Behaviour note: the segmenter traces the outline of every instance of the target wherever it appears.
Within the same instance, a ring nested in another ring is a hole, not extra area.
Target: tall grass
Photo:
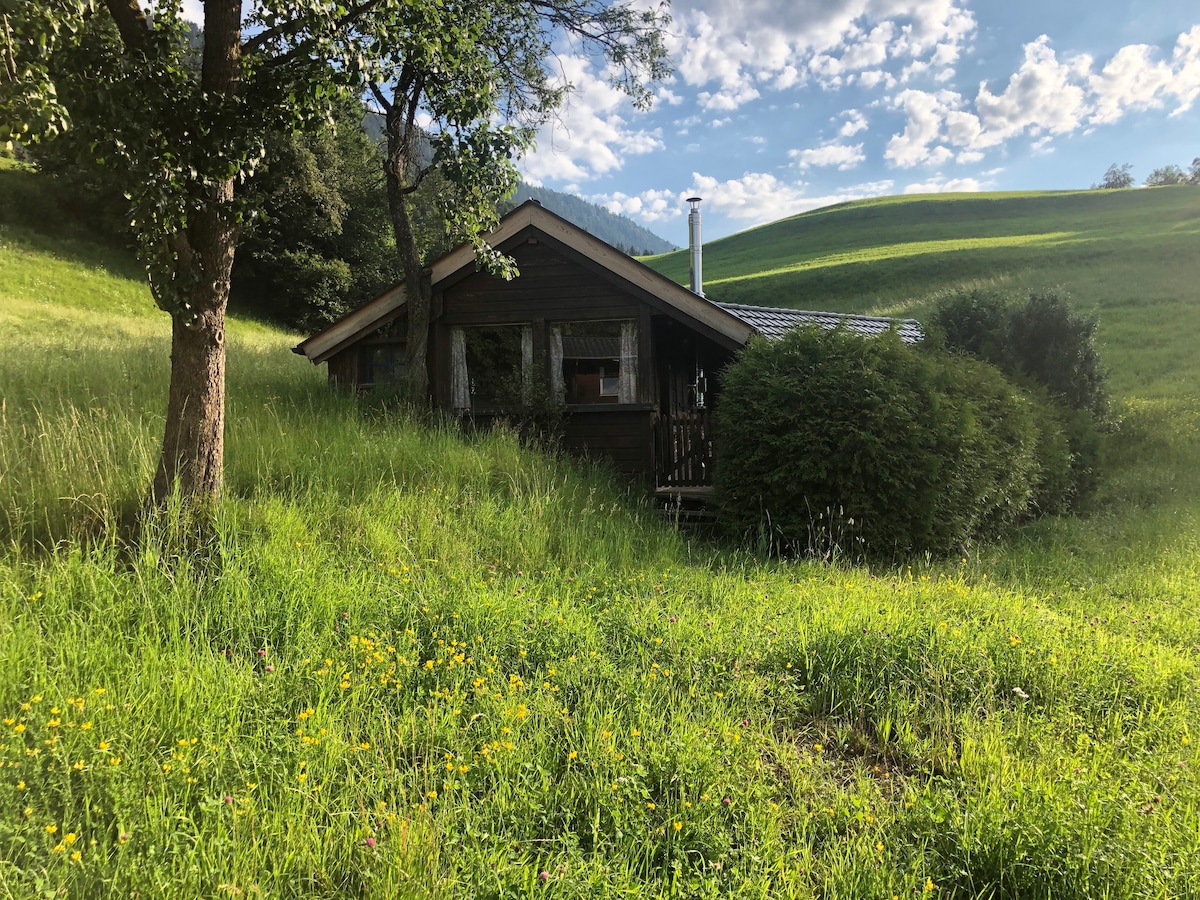
[[[230,327],[227,489],[208,545],[184,545],[170,513],[125,541],[110,526],[139,504],[151,475],[165,408],[166,326],[134,281],[116,290],[137,314],[11,298],[13,256],[0,255],[0,531],[0,895],[15,897],[776,897],[1200,897],[1197,509],[1195,392],[1128,402],[1105,493],[1091,516],[1040,525],[978,557],[883,570],[763,561],[731,548],[714,548],[667,528],[605,470],[536,454],[507,433],[467,436],[448,424],[329,393],[318,374],[287,350],[295,338],[237,320]]]

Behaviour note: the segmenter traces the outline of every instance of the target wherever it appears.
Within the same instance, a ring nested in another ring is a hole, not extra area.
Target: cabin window
[[[551,357],[552,391],[557,400],[570,404],[630,403],[636,402],[637,344],[637,327],[634,321],[565,322],[551,328]]]
[[[455,409],[477,409],[514,406],[528,401],[533,351],[532,328],[528,325],[515,325],[455,328],[451,332],[452,403]]]
[[[359,382],[364,385],[387,384],[394,384],[402,382],[406,376],[406,348],[404,344],[394,343],[365,345],[362,354],[362,376]]]

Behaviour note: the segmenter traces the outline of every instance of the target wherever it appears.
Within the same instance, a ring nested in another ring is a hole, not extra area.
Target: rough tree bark
[[[162,304],[172,316],[172,339],[169,399],[162,449],[151,493],[152,502],[160,507],[176,489],[191,507],[218,498],[222,485],[225,402],[225,320],[238,227],[227,218],[233,195],[232,177],[206,187],[203,206],[192,215],[185,230],[172,238],[176,283],[192,285],[186,292],[190,308],[178,309],[178,299]],[[216,104],[237,94],[240,78],[241,0],[204,0],[204,46],[199,89]]]

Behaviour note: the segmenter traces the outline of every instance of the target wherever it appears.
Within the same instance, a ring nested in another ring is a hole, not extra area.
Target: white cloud
[[[1156,49],[1142,44],[1124,46],[1096,72],[1093,59],[1085,54],[1060,61],[1045,34],[1025,45],[1023,61],[1001,91],[995,94],[986,82],[981,84],[972,103],[955,91],[945,90],[934,93],[912,89],[903,91],[889,101],[906,115],[905,129],[889,140],[884,157],[895,166],[939,165],[954,157],[961,163],[980,162],[986,151],[1021,136],[1029,137],[1034,152],[1051,152],[1050,140],[1056,136],[1083,132],[1096,125],[1114,123],[1132,111],[1166,107],[1172,99],[1177,105],[1172,114],[1187,110],[1200,94],[1200,25],[1179,36],[1169,61],[1159,59]]]
[[[1174,74],[1170,63],[1153,61],[1154,50],[1145,44],[1122,47],[1100,72],[1089,77],[1088,84],[1096,98],[1090,118],[1091,122],[1103,124],[1116,122],[1130,109],[1161,108],[1165,100],[1166,89],[1171,85]]]
[[[864,87],[868,89],[873,89],[882,84],[885,88],[889,90],[895,87],[897,83],[896,79],[892,74],[882,70],[871,70],[860,73],[857,77],[858,82]]]
[[[840,137],[851,137],[858,133],[867,129],[868,125],[866,118],[861,112],[855,109],[845,110],[846,120],[840,128],[838,133]]]
[[[852,186],[839,193],[817,196],[807,194],[803,183],[787,183],[768,173],[748,173],[740,178],[723,181],[693,172],[691,187],[683,191],[649,190],[634,196],[619,193],[594,195],[588,198],[614,212],[627,215],[651,223],[681,218],[687,213],[686,197],[703,196],[706,208],[735,220],[752,225],[765,223],[831,204],[887,194],[895,187],[892,181],[873,182]]]
[[[684,99],[683,97],[663,85],[656,90],[656,99],[661,102],[674,106],[682,104]]]
[[[852,146],[835,143],[828,143],[815,148],[789,151],[789,156],[796,160],[798,168],[802,171],[814,166],[821,167],[834,166],[843,171],[852,169],[866,159],[861,143]]]
[[[925,163],[941,164],[952,156],[953,152],[939,142],[944,140],[944,123],[951,112],[956,111],[960,99],[957,94],[946,91],[934,94],[908,88],[892,101],[907,113],[907,123],[903,133],[891,136],[883,156],[891,163],[903,169]]]
[[[621,168],[627,156],[649,153],[665,147],[660,131],[635,128],[624,116],[632,114],[629,98],[609,85],[604,74],[596,72],[588,60],[573,56],[560,56],[558,60],[563,78],[574,87],[558,119],[540,128],[535,150],[523,158],[521,165],[525,177],[539,182],[569,180],[581,182]]]
[[[903,194],[936,193],[963,192],[977,192],[983,189],[982,183],[973,178],[966,178],[946,179],[938,176],[928,181],[908,184],[903,190]]]
[[[646,222],[665,221],[680,215],[680,211],[683,207],[683,197],[666,190],[649,190],[633,197],[619,192],[609,195],[596,195],[589,198],[592,202],[601,204],[612,213],[638,218]]]
[[[892,76],[883,68],[892,61],[943,68],[956,61],[976,30],[975,18],[960,0],[692,0],[673,9],[675,20],[668,43],[677,63],[678,77],[701,92],[700,102],[707,109],[733,110],[758,98],[762,89],[788,90],[803,82],[806,72],[827,88],[835,88],[855,80],[869,88],[888,83]]]
[[[992,134],[994,144],[1027,130],[1036,135],[1043,133],[1062,134],[1075,130],[1082,122],[1087,112],[1085,89],[1075,82],[1090,66],[1090,58],[1080,56],[1071,66],[1059,63],[1047,37],[1043,35],[1024,47],[1025,57],[1020,69],[1011,77],[1005,91],[999,95],[992,94],[985,84],[981,85],[975,103],[984,131]]]
[[[735,110],[745,103],[758,98],[760,94],[753,86],[746,84],[738,84],[731,88],[715,92],[700,92],[697,96],[697,100],[703,109],[717,111],[730,111]]]
[[[1197,96],[1200,96],[1200,24],[1180,35],[1173,54],[1172,65],[1174,76],[1170,91],[1177,97],[1179,104],[1171,115],[1177,115],[1190,109]]]
[[[688,191],[680,194],[680,198],[696,195],[704,197],[706,205],[715,211],[734,219],[751,225],[769,222],[808,210],[841,202],[885,194],[893,188],[893,181],[884,181],[852,186],[839,193],[820,196],[808,195],[804,183],[788,183],[769,173],[748,173],[740,178],[723,181],[693,172],[693,182]]]

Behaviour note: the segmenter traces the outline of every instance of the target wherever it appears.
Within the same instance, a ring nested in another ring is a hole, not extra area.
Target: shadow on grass
[[[0,232],[6,243],[92,269],[100,269],[137,281],[144,281],[144,271],[131,250],[129,241],[116,236],[101,233],[84,219],[49,177],[25,168],[0,168],[0,196],[7,197],[7,202],[0,206]]]

